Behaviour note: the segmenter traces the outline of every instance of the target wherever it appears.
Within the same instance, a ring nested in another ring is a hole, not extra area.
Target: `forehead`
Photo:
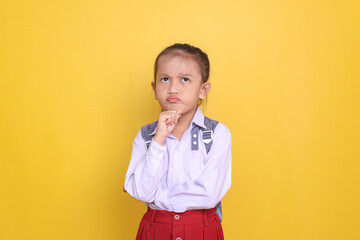
[[[161,73],[188,73],[196,75],[200,75],[200,70],[198,65],[195,60],[191,56],[187,55],[176,55],[168,54],[161,56],[158,60],[158,74]]]

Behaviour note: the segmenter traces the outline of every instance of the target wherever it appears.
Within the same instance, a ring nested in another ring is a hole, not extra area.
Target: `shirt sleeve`
[[[124,188],[131,196],[137,199],[146,203],[152,202],[154,199],[161,186],[160,182],[163,171],[163,164],[162,164],[164,155],[167,150],[167,147],[158,143],[154,140],[151,141],[148,149],[146,149],[145,142],[141,135],[141,129],[136,136],[133,145],[132,153],[130,163],[126,175],[125,180],[125,184]]]
[[[189,180],[175,186],[170,190],[162,192],[155,200],[155,204],[161,206],[167,206],[170,211],[179,212],[183,212],[187,210],[200,209],[207,209],[215,207],[218,202],[220,202],[230,188],[231,184],[231,166],[232,162],[231,145],[232,144],[230,132],[226,126],[220,123],[219,123],[214,132],[213,143],[207,157],[208,157],[204,168],[202,172],[198,178],[194,180]]]

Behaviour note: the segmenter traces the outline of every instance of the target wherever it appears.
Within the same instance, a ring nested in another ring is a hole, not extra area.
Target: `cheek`
[[[156,84],[155,88],[155,92],[158,94],[161,93],[162,89],[160,84]]]

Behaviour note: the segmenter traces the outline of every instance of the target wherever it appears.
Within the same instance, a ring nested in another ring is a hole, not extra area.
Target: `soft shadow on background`
[[[360,239],[359,151],[360,119],[359,78],[360,7],[358,1],[283,1],[279,0],[231,1],[82,1],[17,1],[2,0],[0,4],[0,158],[1,162],[0,171],[0,239],[9,240],[17,239],[88,240],[134,239],[145,206],[122,192],[125,175],[130,158],[133,139],[141,126],[157,119],[160,110],[154,99],[150,84],[153,78],[153,63],[157,54],[165,47],[176,42],[193,44],[203,49],[210,56],[212,89],[204,112],[206,116],[221,121],[231,130],[233,141],[233,185],[223,201],[224,220],[223,225],[226,239],[262,240],[315,240]]]

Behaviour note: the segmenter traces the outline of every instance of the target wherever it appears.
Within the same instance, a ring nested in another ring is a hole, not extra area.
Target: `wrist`
[[[155,134],[155,137],[154,135],[153,140],[155,140],[158,144],[162,145],[164,144],[167,137],[168,136],[158,135],[160,134]]]

